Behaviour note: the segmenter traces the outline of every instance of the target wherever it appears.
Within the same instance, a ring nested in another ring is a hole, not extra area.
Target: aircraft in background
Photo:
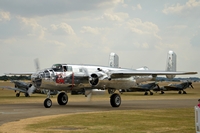
[[[119,107],[121,104],[121,97],[117,92],[116,94],[114,90],[127,89],[131,88],[141,82],[148,81],[154,79],[159,75],[166,75],[169,79],[177,75],[197,74],[197,72],[179,72],[173,71],[174,66],[173,59],[173,51],[171,54],[172,58],[168,58],[168,65],[169,71],[165,71],[143,70],[130,69],[122,68],[118,68],[103,66],[92,65],[64,64],[54,64],[51,68],[40,70],[35,73],[31,73],[31,77],[32,85],[36,88],[48,90],[47,97],[44,101],[44,106],[49,109],[52,105],[52,102],[50,98],[50,90],[56,90],[60,92],[57,97],[57,101],[59,105],[66,105],[68,102],[68,97],[67,93],[74,91],[78,92],[92,92],[95,88],[103,91],[107,90],[113,92],[110,97],[110,103],[112,107]],[[86,97],[88,94],[84,93]],[[14,75],[11,72],[10,75]],[[149,77],[145,78],[142,77]]]
[[[154,90],[156,88],[160,88],[157,82],[150,82],[152,83],[142,84],[129,88],[130,89],[124,89],[120,90],[121,93],[126,92],[145,92],[144,95],[148,95],[148,91],[150,95],[153,95],[153,92],[150,90]]]
[[[178,94],[187,94],[185,90],[185,89],[190,88],[190,87],[194,89],[193,85],[192,87],[192,82],[186,81],[188,82],[183,82],[179,84],[175,84],[174,82],[174,84],[170,84],[167,86],[162,87],[158,88],[154,88],[154,91],[158,92],[156,91],[161,91],[161,94],[164,94],[164,91],[178,91]]]
[[[11,80],[11,82],[15,84],[15,87],[5,86],[0,86],[0,88],[14,90],[16,93],[17,91],[16,96],[17,97],[21,96],[20,95],[20,93],[24,93],[25,97],[29,97],[31,93],[32,94],[36,93],[41,94],[47,94],[47,91],[44,89],[38,89],[34,87],[31,83],[17,80]],[[51,90],[50,93],[50,95],[57,95],[58,93],[58,91],[56,90]]]

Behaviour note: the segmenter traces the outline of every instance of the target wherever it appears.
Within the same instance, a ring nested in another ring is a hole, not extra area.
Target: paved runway
[[[196,107],[197,101],[196,99],[183,99],[179,100],[175,99],[173,100],[137,100],[127,101],[123,100],[121,105],[119,108],[115,108],[111,107],[109,101],[103,101],[83,102],[70,102],[66,105],[65,106],[61,106],[56,103],[55,102],[51,108],[44,108],[43,104],[41,103],[30,103],[10,104],[1,104],[0,107],[0,125],[4,124],[5,123],[13,121],[17,121],[21,119],[39,116],[51,115],[62,114],[76,113],[87,112],[103,111],[122,110],[129,110],[150,109],[154,109],[175,108],[180,108],[189,107],[194,108],[195,105]]]

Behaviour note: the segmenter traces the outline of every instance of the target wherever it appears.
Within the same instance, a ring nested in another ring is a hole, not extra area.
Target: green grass
[[[152,110],[134,110],[101,112],[95,113],[90,113],[74,114],[70,115],[60,116],[56,118],[51,118],[45,121],[42,121],[38,123],[28,125],[25,130],[36,132],[46,132],[50,133],[57,132],[72,132],[77,133],[75,132],[88,133],[117,133],[146,133],[195,133],[194,118],[194,108],[185,108],[183,109],[174,109]]]

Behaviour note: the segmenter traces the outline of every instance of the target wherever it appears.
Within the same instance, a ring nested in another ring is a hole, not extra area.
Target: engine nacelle
[[[173,79],[176,75],[167,75],[165,76],[169,79]]]
[[[94,86],[98,85],[99,81],[99,76],[95,73],[94,73],[90,75],[89,82],[92,86]]]

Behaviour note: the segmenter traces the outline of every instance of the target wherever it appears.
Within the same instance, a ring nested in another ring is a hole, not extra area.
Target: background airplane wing
[[[8,89],[16,91],[18,91],[26,93],[26,91],[22,89],[10,87],[8,86],[0,86],[0,88],[4,89]]]
[[[178,72],[161,71],[147,71],[149,70],[141,71],[133,71],[135,70],[131,71],[132,70],[126,71],[121,70],[117,71],[110,71],[110,73],[109,73],[111,78],[127,78],[133,76],[143,76],[156,75],[154,76],[159,75],[186,75],[197,74],[197,72],[180,72],[176,71]]]
[[[21,72],[19,73],[3,73],[6,75],[31,75],[36,72]]]

